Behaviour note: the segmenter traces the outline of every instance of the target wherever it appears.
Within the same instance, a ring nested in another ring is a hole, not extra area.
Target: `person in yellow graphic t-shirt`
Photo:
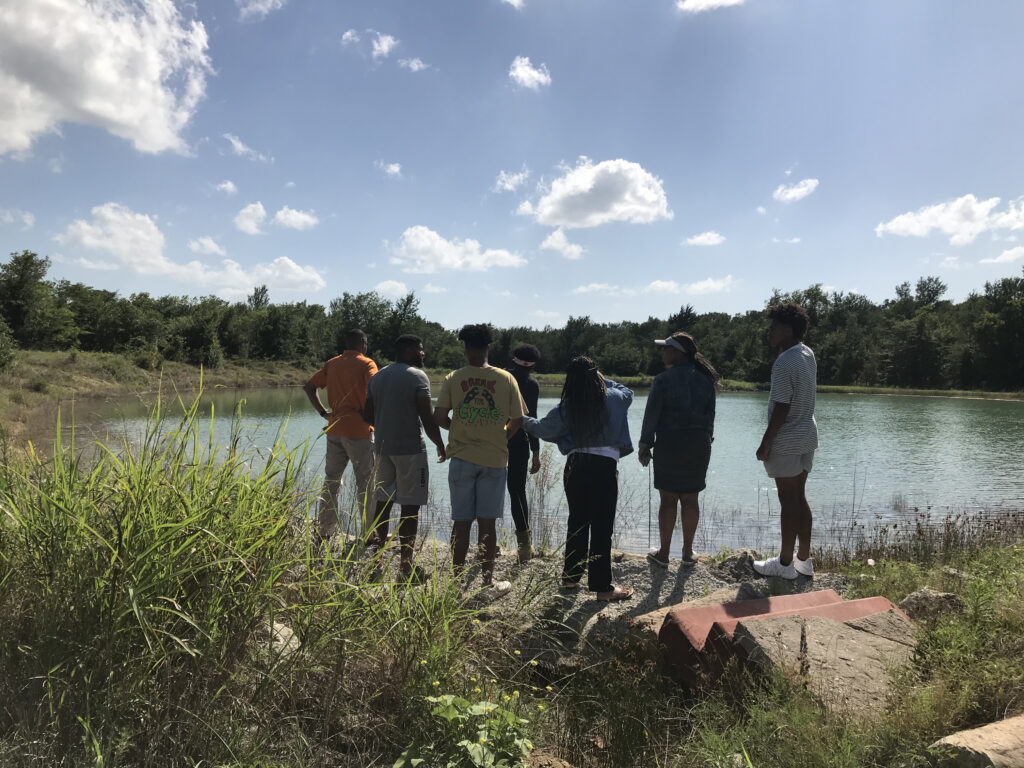
[[[509,581],[493,581],[494,562],[496,553],[496,521],[503,516],[508,460],[508,439],[518,431],[526,408],[514,377],[509,372],[488,365],[488,351],[494,337],[490,325],[465,325],[457,336],[464,344],[469,365],[452,372],[443,380],[434,413],[437,424],[448,431],[449,483],[454,534],[453,564],[457,570],[464,565],[470,541],[472,523],[477,520],[484,552],[482,571],[483,583],[497,598],[512,589]]]

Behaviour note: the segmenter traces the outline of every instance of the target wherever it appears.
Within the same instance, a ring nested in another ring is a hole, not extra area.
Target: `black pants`
[[[526,483],[530,458],[530,447],[529,442],[524,436],[516,435],[508,442],[508,462],[507,485],[510,498],[512,516],[516,532],[523,532],[529,530],[529,511],[526,490]]]
[[[564,486],[569,508],[563,577],[563,582],[576,583],[581,579],[586,563],[589,591],[606,592],[612,589],[610,549],[617,502],[617,462],[611,458],[588,454],[573,453],[569,455],[564,472]]]

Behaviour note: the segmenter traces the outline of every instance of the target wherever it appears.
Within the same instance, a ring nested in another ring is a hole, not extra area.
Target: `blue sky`
[[[939,274],[956,300],[1024,266],[1024,152],[1020,152],[1024,83],[1024,5],[1014,0],[968,3],[931,0],[417,0],[206,0],[200,3],[112,0],[0,0],[0,247],[51,256],[52,275],[115,291],[242,297],[266,282],[273,300],[327,303],[344,291],[417,292],[424,315],[452,327],[485,319],[500,325],[559,325],[572,313],[603,321],[664,316],[689,302],[699,311],[737,312],[760,307],[773,288],[796,289],[816,283],[882,300],[902,281]]]

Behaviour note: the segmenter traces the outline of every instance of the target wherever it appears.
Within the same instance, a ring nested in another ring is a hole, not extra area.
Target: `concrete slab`
[[[934,743],[930,748],[937,753],[939,768],[1024,768],[1024,715],[1019,715],[989,725],[952,734]]]

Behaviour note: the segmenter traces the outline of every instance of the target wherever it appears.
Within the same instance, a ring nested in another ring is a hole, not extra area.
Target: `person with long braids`
[[[585,356],[576,356],[569,363],[559,404],[541,420],[524,415],[522,426],[527,433],[556,444],[560,452],[567,457],[563,480],[569,511],[562,581],[563,589],[577,589],[586,567],[589,588],[600,601],[626,600],[633,594],[632,589],[615,586],[612,581],[611,564],[611,544],[617,501],[617,461],[633,452],[626,414],[633,398],[633,392],[624,386],[604,377],[593,360]]]
[[[713,439],[718,373],[699,351],[692,336],[684,332],[678,332],[665,339],[655,341],[667,370],[654,377],[646,406],[639,443],[638,459],[645,468],[651,460],[653,447],[654,485],[660,495],[658,522],[661,546],[651,549],[646,558],[660,568],[668,568],[670,547],[678,512],[681,517],[683,533],[682,564],[689,567],[695,564],[693,544],[699,520],[698,493],[706,488],[706,474],[710,459]]]

